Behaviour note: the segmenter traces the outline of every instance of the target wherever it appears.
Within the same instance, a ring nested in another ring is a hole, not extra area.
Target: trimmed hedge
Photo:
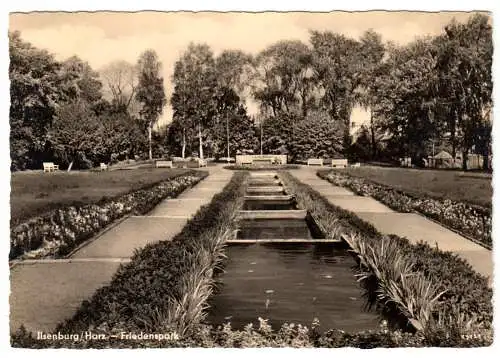
[[[138,190],[113,198],[107,198],[95,204],[66,207],[52,211],[45,215],[32,218],[11,228],[11,249],[9,259],[21,258],[62,257],[69,253],[81,243],[90,238],[116,220],[132,213],[143,214],[149,211],[160,202],[166,198],[171,198],[175,197],[188,188],[194,185],[207,176],[207,172],[192,171],[161,182],[152,184]]]
[[[491,210],[487,208],[476,206],[466,203],[453,201],[448,199],[444,200],[428,197],[420,197],[386,186],[372,182],[366,179],[353,177],[333,171],[318,171],[317,175],[321,178],[339,186],[346,187],[353,191],[356,194],[362,196],[370,196],[397,211],[402,212],[412,212],[416,211],[453,229],[465,235],[465,237],[470,236],[483,246],[490,249],[492,248],[492,238],[491,234],[492,226]]]

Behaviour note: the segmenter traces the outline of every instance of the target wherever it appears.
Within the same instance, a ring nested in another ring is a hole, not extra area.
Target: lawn
[[[361,177],[376,183],[389,186],[409,193],[418,195],[425,194],[437,198],[446,198],[457,201],[463,201],[482,206],[490,207],[492,202],[492,193],[491,176],[478,174],[460,172],[456,171],[434,170],[422,170],[414,169],[377,167],[365,166],[367,167],[349,168],[344,172],[354,177]]]
[[[69,173],[62,171],[54,173],[32,172],[16,172],[11,175],[11,221],[15,223],[52,209],[74,204],[85,204],[94,203],[106,197],[113,197],[159,182],[188,171],[187,169],[145,168],[147,169],[121,170],[104,172],[76,171]]]

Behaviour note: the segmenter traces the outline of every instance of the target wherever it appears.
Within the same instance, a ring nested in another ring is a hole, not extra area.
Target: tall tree
[[[253,92],[256,99],[264,106],[270,108],[275,116],[281,113],[301,113],[303,117],[307,115],[307,110],[311,103],[314,88],[315,78],[313,75],[313,57],[310,48],[305,44],[299,41],[280,41],[267,48],[258,55],[256,59],[256,81]]]
[[[137,67],[123,60],[119,60],[110,63],[100,70],[100,74],[103,80],[105,87],[105,93],[107,98],[113,103],[119,106],[124,106],[131,115],[138,115],[139,110],[137,100],[135,95],[137,90],[139,77]]]
[[[367,30],[360,39],[360,55],[362,63],[361,74],[362,74],[359,94],[357,100],[362,106],[369,110],[370,114],[370,123],[369,127],[371,147],[371,158],[375,159],[377,148],[377,128],[374,114],[376,110],[375,108],[379,100],[378,95],[379,95],[378,80],[384,76],[386,69],[382,62],[385,52],[385,47],[382,41],[381,35],[372,30]],[[363,135],[366,133],[363,131]]]
[[[149,159],[152,159],[152,131],[153,125],[157,122],[163,111],[166,101],[165,88],[164,90],[163,78],[161,75],[161,64],[155,51],[150,49],[142,53],[138,61],[139,81],[136,94],[136,98],[142,105],[140,112],[141,118],[146,124],[148,133],[149,153]]]
[[[11,105],[9,118],[10,122],[10,143],[11,167],[14,170],[39,167],[44,159],[44,150],[47,138],[47,132],[50,126],[61,95],[58,89],[60,79],[59,75],[60,65],[51,54],[44,50],[37,49],[30,44],[22,40],[20,32],[9,32],[9,48],[10,62],[9,66],[10,94]]]
[[[362,82],[362,74],[361,69],[363,65],[360,53],[360,43],[353,39],[342,35],[329,32],[324,32],[312,31],[310,40],[313,47],[315,70],[323,91],[322,102],[329,110],[330,115],[332,119],[343,122],[345,130],[344,135],[344,146],[347,151],[350,145],[349,124],[352,109],[356,101],[357,91]]]
[[[97,149],[100,143],[100,124],[87,101],[78,99],[58,107],[51,127],[48,134],[48,138],[57,156],[63,163],[68,164],[72,167],[73,163],[79,168],[88,168],[93,166],[97,156]]]
[[[191,43],[175,65],[173,78],[174,86],[174,92],[172,96],[172,105],[174,112],[174,119],[182,122],[181,126],[183,129],[183,146],[185,146],[185,137],[186,133],[190,127],[195,127],[198,134],[199,144],[199,157],[204,159],[203,146],[203,137],[206,133],[205,129],[209,126],[213,119],[216,112],[216,100],[217,78],[215,68],[215,63],[212,51],[208,45],[204,44],[195,44]]]
[[[490,140],[488,109],[492,104],[492,58],[493,52],[492,29],[487,16],[477,14],[470,17],[466,24],[453,21],[445,27],[445,33],[436,40],[439,47],[438,58],[436,67],[439,72],[439,78],[438,87],[440,108],[447,121],[453,147],[455,148],[458,138],[462,152],[462,169],[467,170],[467,155],[477,141],[478,135],[486,140]],[[487,158],[489,145],[479,145],[483,149],[483,153]]]

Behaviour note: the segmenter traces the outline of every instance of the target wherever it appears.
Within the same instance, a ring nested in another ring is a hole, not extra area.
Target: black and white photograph
[[[487,10],[463,11],[292,11],[114,11],[44,11],[8,13],[8,40],[9,132],[4,141],[9,143],[10,185],[10,246],[8,257],[9,342],[12,349],[237,348],[355,348],[490,347],[493,343],[493,100],[493,13]]]

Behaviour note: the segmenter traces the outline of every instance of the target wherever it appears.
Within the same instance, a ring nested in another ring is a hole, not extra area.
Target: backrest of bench
[[[49,167],[54,167],[54,163],[52,162],[43,162],[43,166],[44,168]]]
[[[319,158],[309,158],[307,162],[309,164],[323,164],[323,159]]]
[[[348,163],[347,159],[332,159],[332,166],[347,166],[348,164]]]

